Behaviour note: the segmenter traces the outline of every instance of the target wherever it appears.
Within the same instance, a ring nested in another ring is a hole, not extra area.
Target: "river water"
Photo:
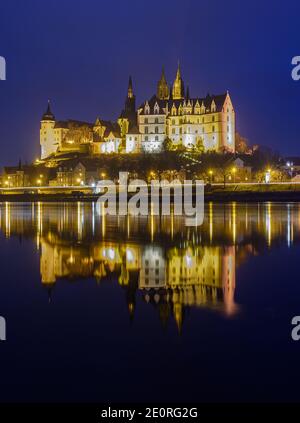
[[[199,227],[186,227],[181,216],[115,217],[100,217],[92,203],[0,203],[0,244],[1,250],[0,315],[6,319],[6,341],[0,341],[0,401],[86,401],[90,402],[119,401],[274,401],[299,400],[298,392],[300,343],[291,339],[292,317],[300,314],[300,203],[251,203],[206,204],[204,224]]]

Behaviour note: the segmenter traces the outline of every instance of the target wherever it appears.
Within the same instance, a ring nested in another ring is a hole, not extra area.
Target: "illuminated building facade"
[[[190,149],[199,148],[203,151],[235,152],[235,112],[228,92],[220,95],[208,95],[203,98],[190,96],[189,88],[185,89],[179,63],[176,76],[172,86],[168,87],[164,69],[158,83],[156,94],[136,108],[136,98],[134,93],[132,80],[130,76],[124,108],[116,122],[104,120],[97,118],[94,123],[83,122],[74,120],[61,121],[57,120],[51,110],[49,101],[46,112],[42,115],[40,131],[41,159],[51,158],[59,154],[80,152],[89,154],[93,156],[112,153],[138,153],[142,151],[150,153],[162,151],[166,139],[174,150],[180,146]]]
[[[204,151],[231,152],[235,152],[235,112],[228,92],[220,95],[208,95],[204,98],[194,98],[190,97],[189,89],[185,89],[179,65],[178,66],[176,77],[172,87],[168,88],[166,78],[163,70],[160,81],[158,83],[157,92],[149,101],[145,101],[138,110],[138,122],[144,151],[149,152],[157,152],[162,150],[164,141],[168,138],[170,145],[174,148],[181,146],[191,149],[195,147],[200,148]]]

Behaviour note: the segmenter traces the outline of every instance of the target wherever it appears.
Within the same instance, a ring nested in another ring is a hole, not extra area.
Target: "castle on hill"
[[[200,146],[202,151],[235,152],[235,112],[228,92],[218,95],[208,95],[204,98],[190,97],[189,88],[185,88],[179,64],[173,84],[169,88],[163,68],[160,80],[158,81],[156,94],[136,108],[136,101],[131,76],[129,80],[128,87],[124,108],[116,122],[109,121],[98,118],[92,123],[73,120],[62,121],[56,120],[48,101],[48,107],[41,120],[40,133],[41,159],[50,159],[64,153],[86,153],[93,157],[112,153],[129,154],[142,152],[155,153],[162,151],[167,140],[168,148],[176,150],[177,148],[184,147],[191,150]]]

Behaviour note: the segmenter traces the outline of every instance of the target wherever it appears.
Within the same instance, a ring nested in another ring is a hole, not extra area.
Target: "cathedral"
[[[156,94],[137,107],[132,80],[130,76],[124,108],[116,122],[103,120],[98,117],[93,123],[72,120],[62,121],[56,120],[49,103],[46,111],[42,117],[40,131],[41,160],[69,153],[83,153],[93,156],[113,153],[128,154],[144,152],[149,153],[157,153],[162,151],[166,148],[173,150],[184,148],[191,151],[195,150],[202,151],[235,152],[235,112],[228,92],[218,95],[208,95],[203,98],[190,96],[189,87],[185,88],[179,64],[173,84],[169,86],[163,69],[160,79],[157,84]]]

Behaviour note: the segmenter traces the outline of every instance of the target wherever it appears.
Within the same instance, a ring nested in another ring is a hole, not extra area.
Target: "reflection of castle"
[[[7,238],[13,235],[35,239],[37,247],[40,251],[41,283],[50,290],[59,279],[74,279],[93,278],[98,281],[107,279],[116,281],[124,290],[130,316],[133,317],[136,301],[140,293],[145,302],[151,304],[158,310],[161,320],[165,323],[172,315],[180,329],[186,309],[190,307],[209,307],[224,311],[229,316],[237,310],[234,300],[235,284],[235,270],[249,255],[283,242],[290,246],[300,239],[300,209],[298,205],[283,206],[269,203],[261,205],[238,205],[234,204],[210,205],[206,211],[204,224],[198,228],[188,228],[176,217],[149,216],[149,218],[125,217],[97,217],[94,205],[79,203],[73,204],[33,204],[20,205],[7,203],[0,205],[0,229]]]
[[[144,299],[155,304],[162,302],[169,303],[178,325],[181,326],[183,310],[184,306],[218,306],[223,308],[225,312],[229,314],[235,311],[234,299],[235,279],[235,247],[201,247],[178,249],[177,247],[165,250],[159,246],[127,244],[103,242],[93,245],[88,248],[67,245],[51,244],[48,239],[41,238],[41,261],[40,266],[42,283],[46,286],[51,286],[60,278],[75,278],[93,277],[100,279],[105,277],[110,273],[116,273],[120,284],[127,289],[131,288],[132,273],[138,273],[138,287],[143,293]],[[127,305],[131,314],[133,305],[133,301]]]

